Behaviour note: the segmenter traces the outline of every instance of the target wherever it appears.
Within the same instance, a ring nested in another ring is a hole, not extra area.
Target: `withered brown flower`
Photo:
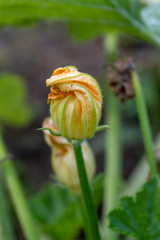
[[[132,83],[131,75],[131,71],[135,69],[135,66],[133,62],[132,58],[122,58],[118,60],[113,64],[114,65],[108,67],[107,75],[107,79],[109,83],[110,87],[113,92],[123,104],[125,101],[134,97],[134,91]]]

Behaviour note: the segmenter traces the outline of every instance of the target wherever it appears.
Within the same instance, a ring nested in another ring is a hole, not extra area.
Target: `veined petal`
[[[96,80],[88,74],[82,73],[72,66],[56,69],[50,79],[47,79],[47,86],[51,86],[51,92],[48,97],[48,100],[51,105],[50,110],[53,121],[57,127],[59,132],[64,136],[70,139],[74,139],[78,140],[86,138],[91,138],[94,134],[96,128],[99,122],[101,114],[102,100],[102,96],[100,88]]]

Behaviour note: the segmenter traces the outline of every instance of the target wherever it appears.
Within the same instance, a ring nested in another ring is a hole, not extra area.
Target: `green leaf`
[[[142,10],[142,17],[144,22],[151,33],[155,36],[157,43],[159,43],[160,45],[160,3],[156,3],[158,4],[151,4],[146,7]]]
[[[102,199],[104,190],[104,174],[100,173],[102,174],[97,175],[97,176],[93,181],[92,185],[91,186],[92,194],[95,206],[98,206],[100,203]]]
[[[110,228],[120,233],[121,234],[134,236],[137,240],[160,240],[160,220],[159,197],[159,191],[157,181],[156,179],[152,179],[152,180],[145,184],[142,190],[137,194],[135,199],[131,197],[125,197],[121,199],[120,204],[120,208],[112,211],[109,215],[110,224]]]
[[[0,25],[16,25],[23,24],[23,25],[40,20],[59,20],[68,22],[71,30],[74,35],[77,39],[93,37],[95,34],[99,34],[108,31],[117,31],[121,33],[128,33],[133,35],[155,43],[156,44],[160,44],[160,38],[150,26],[146,23],[141,15],[141,11],[143,7],[139,0],[44,0],[13,0],[1,0],[0,5]]]
[[[38,221],[41,226],[42,231],[47,235],[57,240],[65,239],[67,240],[72,239],[76,236],[80,229],[81,221],[81,217],[79,214],[77,206],[75,197],[70,194],[65,188],[61,188],[57,186],[53,185],[53,183],[49,184],[48,184],[32,199],[31,204],[32,210]]]
[[[83,227],[84,223],[83,220],[83,216],[81,198],[77,196],[72,195],[65,187],[59,186],[52,183],[49,183],[44,186],[42,190],[31,199],[31,205],[32,211],[35,216],[35,218],[40,226],[41,231],[52,239],[61,240],[73,240]],[[94,201],[96,206],[98,206],[102,198],[103,190],[103,175],[99,175],[92,183],[92,193],[94,197]]]
[[[14,74],[8,73],[4,73],[0,75],[0,121],[2,124],[4,123],[8,125],[18,127],[25,126],[30,120],[31,116],[31,112],[29,107],[26,102],[26,93],[27,93],[24,81],[23,80],[20,76]]]

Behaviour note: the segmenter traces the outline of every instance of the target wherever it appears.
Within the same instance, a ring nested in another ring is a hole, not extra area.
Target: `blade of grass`
[[[1,161],[1,165],[3,173],[4,178],[12,201],[18,218],[24,234],[26,240],[39,240],[37,229],[34,222],[33,217],[30,210],[26,199],[21,185],[19,180],[15,169],[13,164],[11,160],[6,160],[2,162]],[[7,150],[3,141],[2,136],[0,136],[0,159],[4,158],[7,154]]]
[[[8,204],[7,197],[3,188],[2,173],[1,168],[0,171],[0,239],[3,240],[14,240],[14,236],[12,224],[10,218],[11,220]]]

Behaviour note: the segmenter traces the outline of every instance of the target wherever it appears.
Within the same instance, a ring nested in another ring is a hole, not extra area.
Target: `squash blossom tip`
[[[48,104],[50,104],[50,113],[53,121],[59,132],[65,137],[70,139],[81,140],[87,138],[91,138],[94,134],[97,126],[99,122],[101,116],[102,100],[102,96],[100,87],[96,80],[90,75],[85,73],[79,72],[77,68],[73,66],[69,66],[65,67],[61,67],[54,70],[52,76],[46,80],[46,85],[50,87],[50,92],[48,96]]]

